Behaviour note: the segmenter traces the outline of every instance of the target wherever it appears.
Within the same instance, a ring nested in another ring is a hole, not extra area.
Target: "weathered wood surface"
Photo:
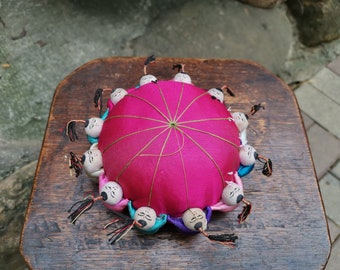
[[[154,235],[142,235],[134,230],[114,246],[108,245],[106,233],[102,226],[114,217],[101,203],[97,203],[72,226],[67,219],[67,209],[87,191],[96,191],[97,187],[83,174],[78,178],[69,175],[68,163],[65,157],[71,150],[81,155],[89,146],[84,133],[78,131],[80,140],[73,143],[61,135],[61,130],[70,119],[85,119],[99,114],[92,102],[94,92],[99,87],[117,87],[130,88],[137,85],[143,72],[144,58],[106,58],[92,61],[80,67],[64,79],[57,88],[52,104],[30,201],[21,238],[21,251],[28,265],[34,269],[235,269],[321,269],[326,264],[330,249],[327,225],[309,148],[297,103],[293,93],[283,82],[260,66],[248,61],[158,58],[156,63],[149,66],[148,71],[159,79],[171,79],[175,73],[172,69],[173,64],[184,63],[186,72],[190,73],[194,84],[203,88],[219,87],[226,83],[235,91],[236,97],[226,97],[226,102],[231,105],[233,110],[247,112],[253,104],[265,102],[265,110],[258,112],[250,121],[248,140],[260,153],[271,158],[274,170],[273,176],[267,178],[258,171],[254,171],[243,179],[247,199],[253,203],[253,211],[246,222],[240,225],[236,222],[241,206],[231,213],[215,213],[209,225],[209,231],[236,233],[239,238],[234,249],[210,242],[202,235],[184,236],[168,225]]]

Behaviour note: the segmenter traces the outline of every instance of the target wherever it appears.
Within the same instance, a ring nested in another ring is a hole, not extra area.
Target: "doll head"
[[[239,130],[239,132],[241,132],[247,129],[248,125],[248,121],[246,115],[243,113],[239,112],[235,112],[231,114],[235,123]]]
[[[223,103],[224,99],[224,94],[222,90],[218,88],[212,88],[208,90],[208,92],[214,100],[215,99],[216,99],[222,103]]]
[[[187,83],[188,84],[192,84],[191,78],[184,70],[184,64],[176,64],[175,66],[174,64],[172,69],[178,69],[178,73],[174,76],[173,80],[177,82]]]
[[[226,204],[227,205],[232,206],[236,205],[241,202],[244,196],[244,195],[243,191],[240,186],[233,182],[228,182],[226,187],[223,189],[222,196],[222,202]]]
[[[256,159],[256,152],[255,148],[250,145],[246,144],[240,148],[239,156],[240,154],[240,163],[244,166],[249,166],[254,164]]]
[[[199,231],[197,230],[202,229],[204,232],[207,228],[207,219],[205,214],[203,210],[199,208],[189,208],[189,209],[185,211],[182,217],[183,222],[185,226],[189,229],[195,231]]]
[[[118,183],[113,181],[109,181],[101,188],[100,193],[100,194],[103,199],[103,201],[111,205],[114,205],[118,203],[122,200],[123,195],[123,191],[121,187]]]
[[[154,76],[149,74],[145,74],[147,75],[142,76],[140,80],[140,86],[143,86],[144,85],[152,82],[155,83],[157,82],[157,78]]]
[[[122,88],[117,88],[115,89],[111,92],[110,97],[111,102],[115,105],[120,101],[128,94],[126,90]]]
[[[151,228],[155,225],[157,217],[157,215],[153,208],[147,207],[141,207],[137,209],[135,213],[134,219],[137,223],[138,225],[139,223],[138,228],[143,230],[147,230]]]
[[[90,118],[85,121],[85,131],[87,135],[91,137],[96,138],[99,136],[102,129],[103,123],[104,122],[101,118],[95,117],[91,118]]]
[[[186,73],[182,72],[178,72],[174,77],[173,80],[178,82],[189,83],[187,84],[192,84],[192,82],[190,76]]]
[[[85,152],[82,157],[82,161],[84,169],[88,175],[95,177],[99,176],[99,174],[103,172],[103,164],[102,155],[99,149],[98,148],[97,144],[93,144],[90,148],[90,149]]]

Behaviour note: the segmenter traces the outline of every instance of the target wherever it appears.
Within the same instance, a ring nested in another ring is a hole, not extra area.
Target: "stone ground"
[[[248,59],[258,62],[288,83],[298,81],[295,92],[301,108],[327,215],[333,247],[327,270],[338,269],[340,254],[340,217],[338,209],[340,188],[340,130],[338,118],[340,107],[339,93],[340,77],[340,39],[311,48],[303,46],[298,40],[295,23],[283,3],[272,9],[259,9],[235,1],[199,0],[165,1],[147,0],[120,0],[115,1],[103,0],[98,3],[87,0],[71,0],[49,1],[30,0],[0,1],[0,138],[1,146],[0,175],[0,269],[26,269],[18,253],[18,245],[20,232],[43,136],[51,100],[56,87],[63,78],[77,67],[95,58],[113,56],[146,56],[152,54],[159,56]]]
[[[334,270],[339,269],[340,257],[340,214],[338,206],[340,203],[340,126],[337,115],[340,115],[340,57],[338,57],[324,67],[307,81],[295,90],[295,92],[299,105],[302,112],[314,162],[316,173],[319,180],[320,189],[323,199],[331,237],[332,245],[332,250],[330,258],[326,268],[328,270]]]

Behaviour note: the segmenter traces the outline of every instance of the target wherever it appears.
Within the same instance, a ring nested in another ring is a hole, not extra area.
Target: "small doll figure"
[[[143,85],[153,82],[151,83],[157,83],[157,79],[154,75],[146,74],[145,75],[141,77],[139,84],[140,86],[144,86]]]
[[[86,151],[83,155],[81,160],[82,160],[84,171],[85,169],[86,174],[92,178],[98,179],[99,175],[103,173],[104,172],[103,168],[103,164],[102,155],[99,149],[98,148],[98,144],[96,143],[92,145],[91,145],[90,149]]]
[[[204,231],[207,230],[207,225],[208,221],[205,214],[202,209],[198,208],[188,208],[190,209],[186,210],[182,216],[182,219],[185,226],[189,229],[193,231],[197,231],[202,230]]]
[[[249,124],[248,122],[248,118],[246,114],[239,112],[235,112],[231,114],[236,125],[239,131],[241,143],[241,145],[245,145],[247,142],[247,128]]]
[[[114,106],[116,106],[118,102],[122,100],[128,93],[124,88],[115,88],[117,89],[112,89],[110,96],[110,98],[107,102],[107,106],[108,110],[106,111],[107,115],[111,109],[112,110]]]
[[[96,138],[99,137],[100,134],[102,129],[103,123],[104,122],[103,119],[96,117],[92,117],[94,118],[88,118],[90,119],[86,120],[85,127],[85,131],[88,136]]]
[[[154,63],[156,61],[156,57],[153,55],[152,55],[146,59],[144,65],[144,76],[141,77],[139,84],[139,86],[143,86],[144,85],[152,82],[153,83],[157,83],[157,78],[155,76],[148,74],[147,73],[147,67],[150,63]]]
[[[202,209],[198,208],[189,208],[189,209],[185,211],[182,217],[183,222],[184,224],[189,230],[201,233],[203,235],[209,239],[210,241],[217,242],[224,245],[233,247],[235,242],[236,241],[238,237],[233,234],[210,235],[206,232],[208,221],[206,215]]]
[[[137,209],[134,208],[131,201],[129,201],[128,206],[129,212],[131,217],[134,221],[135,227],[140,230],[144,233],[149,234],[153,234],[157,232],[160,228],[166,224],[167,220],[167,215],[163,214],[157,215],[155,211],[155,210],[150,207],[146,206],[141,207]]]
[[[118,212],[114,213],[120,217],[114,220],[106,225],[104,228],[105,229],[109,226],[118,222],[123,222],[123,225],[115,229],[106,235],[109,235],[108,242],[109,244],[113,244],[119,241],[123,237],[134,227],[146,234],[152,234],[157,232],[166,222],[166,215],[160,215],[158,218],[156,213],[153,208],[147,207],[141,207],[136,210],[133,207],[131,201],[128,204],[128,205],[131,218],[124,215]]]
[[[174,76],[173,80],[179,82],[187,83],[188,84],[192,84],[191,78],[186,72],[185,74],[184,68],[184,64],[178,64],[173,66],[173,69],[178,69],[178,73]]]
[[[247,144],[247,129],[249,124],[248,120],[250,115],[251,117],[261,109],[265,109],[265,107],[259,103],[260,104],[253,105],[251,108],[249,115],[239,112],[235,112],[231,114],[235,123],[239,130],[241,142],[241,145],[243,145]]]
[[[134,220],[137,222],[139,229],[143,230],[147,230],[151,228],[155,225],[157,217],[157,215],[155,211],[152,208],[148,207],[141,207],[137,209],[135,213]]]
[[[104,120],[102,118],[94,117],[93,117],[86,120],[70,120],[67,124],[64,130],[64,135],[68,136],[69,140],[73,142],[76,140],[78,140],[78,136],[76,132],[76,123],[83,123],[85,132],[87,134],[88,138],[91,143],[95,143],[89,138],[98,138],[101,132]]]
[[[110,101],[111,101],[113,105],[117,105],[117,103],[123,99],[128,93],[125,89],[121,88],[117,88],[113,90],[112,91],[110,95]]]
[[[221,195],[221,200],[210,208],[214,211],[215,210],[224,212],[228,212],[232,211],[242,202],[244,203],[244,207],[242,212],[238,215],[238,219],[239,223],[243,223],[251,212],[251,203],[244,199],[243,186],[242,181],[238,173],[234,173],[233,176],[234,177],[233,181],[227,182],[225,183],[227,184],[224,188]]]
[[[119,191],[121,188],[119,184],[117,182],[111,181],[106,177],[105,173],[102,173],[99,177],[99,192],[102,196],[104,199],[105,195],[102,195],[102,192],[105,192],[113,198],[111,199],[104,200],[103,203],[105,207],[113,211],[122,211],[127,207],[129,200],[123,197],[123,191],[121,192]],[[109,188],[110,187],[111,193],[107,192]]]
[[[208,92],[214,100],[215,99],[216,99],[222,103],[224,103],[224,94],[225,90],[230,96],[235,96],[231,89],[226,85],[224,85],[220,88],[212,88],[208,90]]]
[[[208,90],[208,92],[211,96],[212,98],[217,100],[222,103],[224,102],[224,94],[222,89],[220,88],[212,88]]]
[[[109,110],[112,110],[115,105],[125,97],[128,93],[125,89],[121,88],[111,89],[113,88],[108,88],[102,89],[100,88],[96,90],[96,92],[94,98],[95,107],[98,107],[102,119],[104,120],[107,116]],[[105,112],[103,116],[102,113],[102,98],[103,92],[107,92],[105,91],[111,91],[110,98],[107,102],[107,108],[108,108]]]
[[[240,149],[240,163],[244,166],[250,166],[254,164],[255,162],[256,152],[255,148],[250,145],[246,144],[244,145],[242,145]]]
[[[243,195],[243,186],[242,181],[240,177],[236,171],[234,174],[233,172],[233,177],[232,181],[226,181],[226,185],[223,190],[221,194],[221,198],[220,201],[211,207],[213,211],[229,212],[234,210],[238,205],[237,199],[239,195]],[[244,198],[242,197],[241,201]],[[229,199],[227,198],[230,197]]]
[[[240,186],[233,182],[229,182],[225,188],[223,189],[222,196],[222,202],[230,206],[234,206],[238,204],[243,200],[244,196],[244,194],[242,189]]]
[[[195,234],[199,233],[199,229],[195,229],[195,225],[193,221],[190,226],[190,220],[195,214],[195,219],[197,222],[197,216],[199,216],[199,219],[203,219],[202,226],[210,221],[212,214],[212,209],[209,207],[207,207],[203,210],[199,208],[190,208],[184,212],[182,216],[180,217],[173,217],[169,215],[168,215],[167,219],[169,223],[173,224],[177,229],[186,234]],[[193,210],[194,211],[189,211],[189,210]],[[206,229],[206,226],[203,227]]]
[[[267,176],[271,176],[272,172],[272,162],[270,159],[260,155],[256,152],[255,148],[247,144],[240,147],[240,162],[241,164],[239,169],[238,172],[240,176],[243,176],[247,174],[252,170],[254,166],[256,161],[257,161],[263,164],[262,173]]]
[[[251,212],[251,203],[245,200],[244,197],[243,189],[237,184],[233,182],[228,182],[222,193],[222,197],[221,199],[224,204],[230,206],[236,206],[243,201],[244,205],[244,206],[243,210],[238,216],[239,223],[243,223]]]
[[[112,206],[117,205],[123,198],[123,191],[120,185],[117,183],[113,181],[108,181],[105,185],[100,188],[100,195],[102,198],[104,203]]]
[[[123,191],[121,187],[118,183],[112,181],[108,181],[99,187],[100,195],[95,197],[91,193],[81,200],[74,203],[68,211],[71,214],[67,217],[69,218],[71,223],[75,224],[75,223],[81,215],[90,210],[95,202],[102,200],[104,204],[107,208],[120,211],[124,208],[120,207],[123,200]],[[78,206],[74,211],[73,208],[78,205]],[[126,203],[124,207],[128,204]]]
[[[247,144],[245,144],[241,146],[239,154],[240,160],[240,166],[238,170],[238,174],[241,178],[242,177],[248,174],[253,170],[255,163],[256,150],[251,146]]]

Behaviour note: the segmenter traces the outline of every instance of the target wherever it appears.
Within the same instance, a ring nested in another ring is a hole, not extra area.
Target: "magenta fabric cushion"
[[[223,189],[226,185],[225,181],[234,181],[232,173],[236,172],[239,166],[239,132],[228,111],[224,105],[211,97],[207,91],[190,84],[171,81],[159,81],[155,83],[150,83],[137,88],[129,89],[127,95],[113,107],[111,107],[100,134],[98,146],[103,155],[103,164],[105,173],[108,180],[117,182],[122,186],[124,198],[132,201],[134,208],[145,206],[152,207],[158,215],[166,214],[176,217],[180,217],[187,208],[197,207],[202,209],[217,204],[220,200]]]

